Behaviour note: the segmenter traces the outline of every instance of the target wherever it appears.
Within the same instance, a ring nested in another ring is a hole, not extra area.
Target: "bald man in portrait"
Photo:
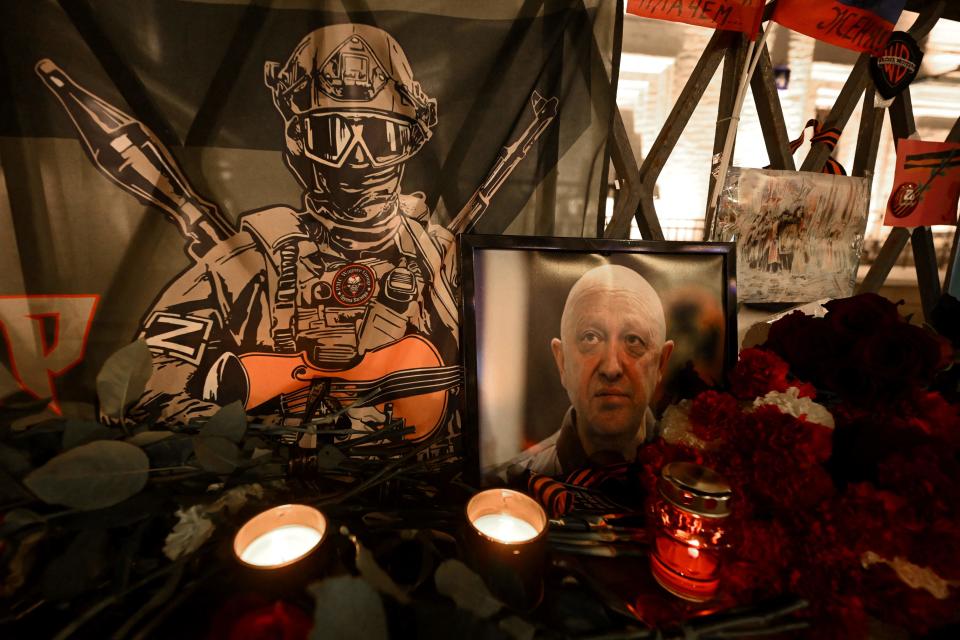
[[[547,475],[566,473],[591,463],[606,463],[634,460],[638,446],[655,438],[656,423],[650,405],[653,395],[665,372],[674,344],[667,340],[663,308],[657,293],[640,274],[624,266],[604,265],[587,271],[571,288],[562,312],[559,335],[551,340],[550,345],[562,384],[566,391],[570,404],[558,431],[507,463],[511,473],[524,469]]]

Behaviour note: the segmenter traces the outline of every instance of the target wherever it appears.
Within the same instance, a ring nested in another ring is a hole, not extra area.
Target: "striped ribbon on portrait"
[[[575,511],[580,512],[597,512],[610,513],[623,511],[624,507],[607,496],[602,487],[609,482],[621,482],[626,481],[630,465],[626,463],[605,466],[588,466],[569,473],[566,477],[554,478],[534,473],[530,475],[527,485],[531,496],[553,517],[560,517]]]

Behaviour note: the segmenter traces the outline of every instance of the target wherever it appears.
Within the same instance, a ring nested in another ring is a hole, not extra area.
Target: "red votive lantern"
[[[731,488],[723,478],[711,469],[692,463],[679,462],[666,465],[662,470],[658,485],[659,494],[654,505],[653,531],[654,547],[651,559],[652,574],[659,584],[674,595],[687,600],[700,602],[710,600],[716,593],[719,581],[719,572],[726,519],[730,513]]]

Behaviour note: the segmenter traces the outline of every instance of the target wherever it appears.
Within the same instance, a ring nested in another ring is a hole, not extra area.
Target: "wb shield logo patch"
[[[911,83],[918,73],[923,54],[915,40],[908,33],[899,31],[893,33],[880,55],[870,59],[870,71],[877,90],[884,99],[892,99]]]

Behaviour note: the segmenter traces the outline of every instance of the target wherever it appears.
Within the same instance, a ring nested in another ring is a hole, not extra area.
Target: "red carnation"
[[[713,441],[722,439],[734,430],[741,413],[737,400],[731,395],[715,391],[707,391],[698,395],[692,402],[689,417],[694,435],[706,441]]]
[[[312,620],[302,611],[296,607],[278,600],[271,605],[250,611],[239,617],[229,636],[230,640],[301,640],[307,638],[313,626]]]
[[[905,405],[904,411],[923,424],[924,432],[950,445],[952,449],[960,448],[960,406],[949,403],[940,393],[916,389]]]
[[[841,334],[855,339],[877,332],[887,325],[902,322],[897,308],[902,301],[896,304],[881,296],[874,293],[866,293],[847,298],[832,300],[823,305],[827,310],[826,318],[832,328]]]
[[[731,372],[729,376],[731,390],[736,397],[743,399],[751,399],[762,396],[771,391],[785,391],[790,385],[787,379],[789,368],[788,364],[781,358],[771,351],[758,348],[751,348],[741,351],[738,363]]]
[[[817,381],[823,372],[832,370],[839,363],[843,361],[848,342],[841,339],[825,319],[808,316],[799,311],[795,311],[772,323],[766,343],[763,347],[776,353],[786,361],[794,375],[806,380]]]
[[[724,566],[723,571],[724,588],[730,589],[737,599],[746,599],[752,596],[761,595],[765,597],[781,593],[784,588],[784,580],[791,560],[790,533],[779,521],[762,521],[755,520],[745,523],[737,523],[731,533],[731,562]]]
[[[232,598],[213,616],[212,625],[208,638],[215,640],[303,640],[308,637],[313,626],[313,622],[309,616],[298,607],[283,601],[268,602],[265,598],[257,594],[242,594]]]

